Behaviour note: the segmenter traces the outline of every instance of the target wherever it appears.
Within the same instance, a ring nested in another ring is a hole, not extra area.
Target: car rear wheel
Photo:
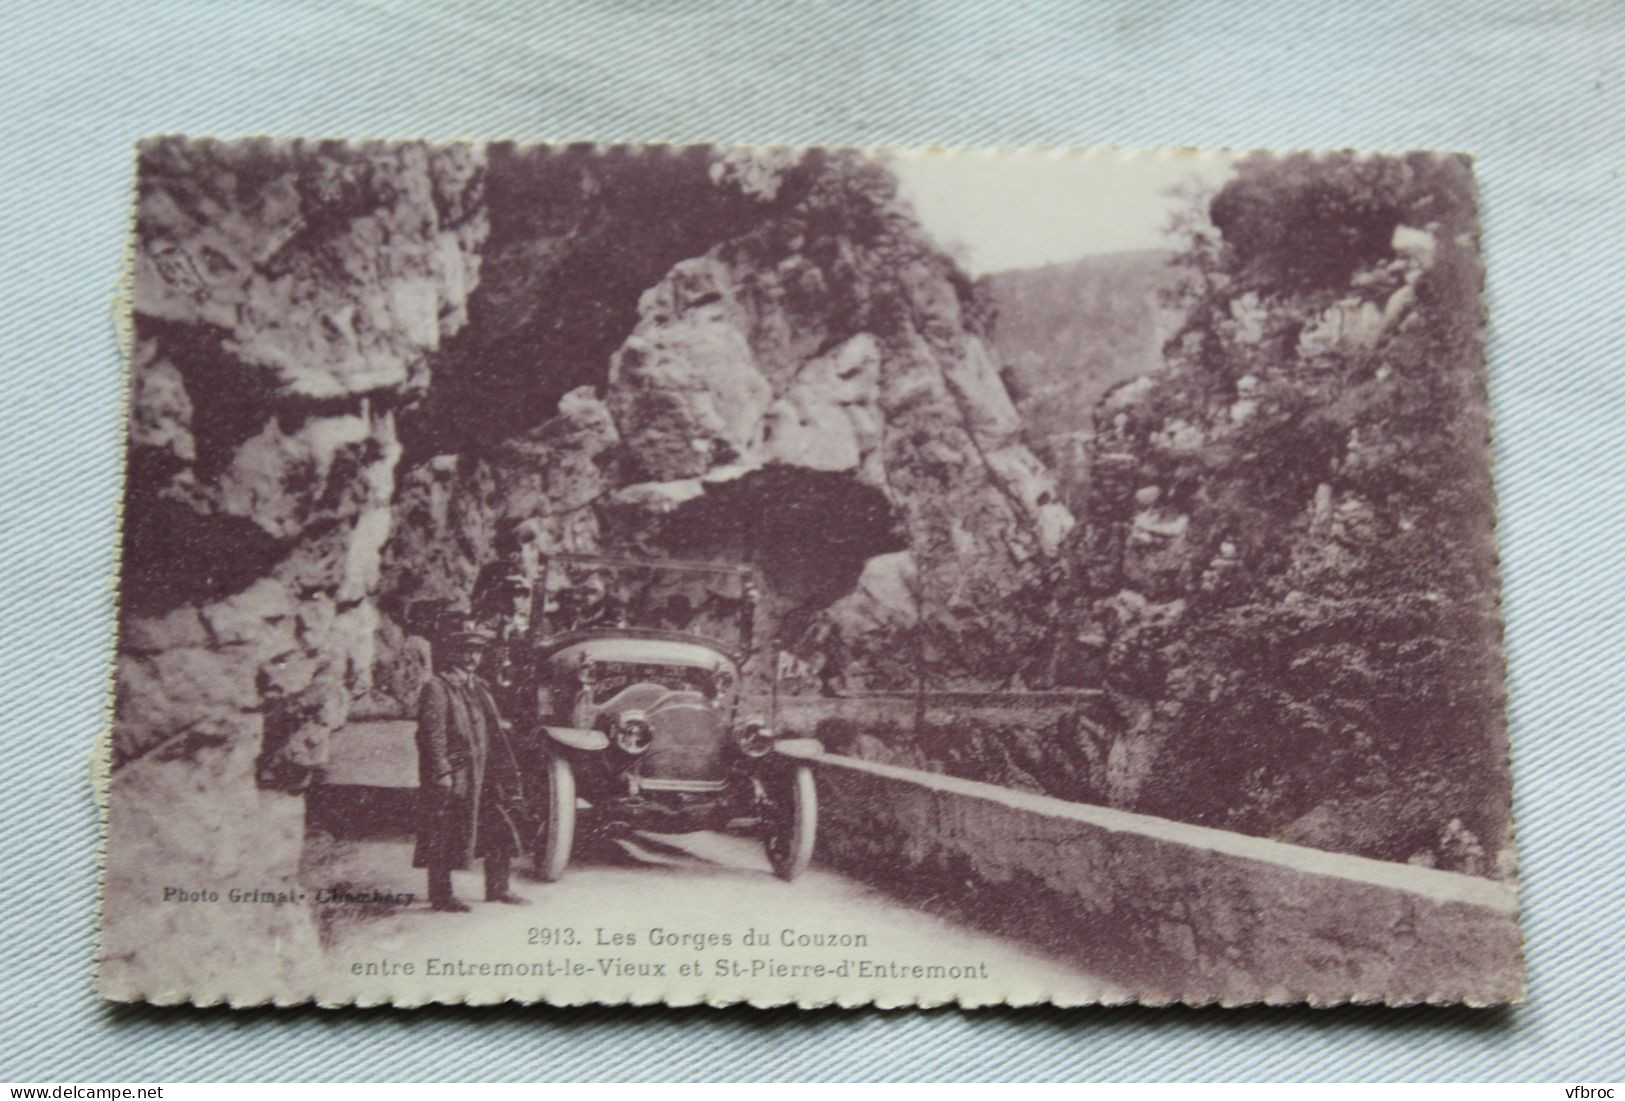
[[[577,812],[575,779],[571,762],[562,756],[550,756],[543,772],[543,787],[540,824],[535,851],[536,870],[541,879],[551,882],[560,878],[569,862],[574,839]]]
[[[786,881],[793,880],[807,868],[812,858],[817,828],[817,796],[812,770],[804,765],[798,765],[786,777],[771,810],[765,842],[767,854],[775,874]]]

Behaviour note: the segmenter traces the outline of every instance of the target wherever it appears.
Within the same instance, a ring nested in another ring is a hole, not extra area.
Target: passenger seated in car
[[[624,609],[619,601],[610,592],[604,578],[599,573],[590,573],[561,593],[559,597],[561,620],[567,630],[575,630],[599,627],[624,627],[626,623]]]

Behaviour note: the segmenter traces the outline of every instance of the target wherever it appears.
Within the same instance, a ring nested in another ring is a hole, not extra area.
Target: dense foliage
[[[1504,871],[1509,849],[1501,677],[1474,207],[1469,166],[1459,158],[1335,156],[1245,159],[1227,186],[1181,219],[1180,281],[1172,303],[1187,319],[1167,346],[1168,370],[1106,398],[1098,415],[1094,467],[1111,471],[1091,491],[1087,583],[1101,602],[1126,587],[1150,599],[1164,613],[1153,631],[1119,613],[1105,662],[1109,687],[1119,699],[1149,705],[1137,718],[1157,762],[1130,800],[1142,810],[1392,859],[1412,859],[1479,873]]]

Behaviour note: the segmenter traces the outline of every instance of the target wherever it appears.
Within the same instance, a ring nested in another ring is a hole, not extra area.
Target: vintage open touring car
[[[507,652],[509,691],[519,713],[515,727],[531,753],[526,786],[536,827],[534,850],[537,871],[546,880],[556,880],[568,866],[579,832],[739,830],[760,836],[775,874],[789,880],[810,863],[817,829],[817,793],[808,760],[822,751],[815,738],[779,738],[766,716],[744,709],[744,670],[753,641],[756,589],[748,567],[672,560],[634,560],[588,555],[553,555],[543,562],[540,578],[524,599],[529,627],[520,644]]]

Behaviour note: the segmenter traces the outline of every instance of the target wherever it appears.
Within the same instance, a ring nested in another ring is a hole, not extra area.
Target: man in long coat
[[[442,911],[467,912],[469,907],[454,896],[451,871],[469,868],[476,855],[484,860],[486,901],[523,903],[510,889],[511,858],[522,850],[520,769],[489,687],[476,673],[490,636],[480,632],[462,631],[447,639],[447,668],[426,682],[419,696],[417,738],[420,781],[420,822],[413,866],[427,868],[431,907]]]

